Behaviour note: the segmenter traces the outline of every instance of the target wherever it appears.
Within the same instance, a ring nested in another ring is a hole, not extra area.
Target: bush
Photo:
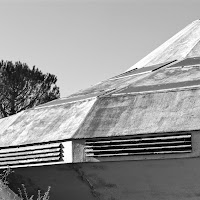
[[[3,171],[0,175],[0,200],[33,200],[34,196],[35,195],[31,195],[29,198],[28,192],[24,184],[20,184],[22,185],[22,189],[18,188],[18,192],[19,194],[17,195],[13,193],[12,195],[10,191],[8,184],[9,186],[8,178],[9,174],[13,173],[14,171],[10,168],[9,167]],[[50,198],[49,194],[50,192],[51,187],[49,186],[46,192],[42,195],[40,190],[38,190],[38,194],[36,198],[36,200],[49,200]]]

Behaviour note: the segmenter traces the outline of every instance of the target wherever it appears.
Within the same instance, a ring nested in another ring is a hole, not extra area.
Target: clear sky
[[[72,93],[90,86],[101,81],[118,74],[126,70],[157,47],[190,23],[195,20],[200,18],[200,0],[0,0],[0,59],[12,61],[19,61],[27,63],[31,67],[34,65],[45,73],[48,72],[56,75],[58,79],[57,84],[60,88],[62,98]]]

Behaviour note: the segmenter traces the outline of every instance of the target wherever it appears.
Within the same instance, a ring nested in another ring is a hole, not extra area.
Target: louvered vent
[[[53,162],[57,162],[62,161],[63,153],[62,149],[63,147],[61,143],[55,143],[53,144],[47,144],[28,146],[22,147],[2,148],[0,150],[0,167],[4,166],[21,165],[37,163]]]
[[[126,137],[119,139],[110,139],[109,141],[109,138],[103,139],[94,139],[86,140],[85,151],[87,157],[102,157],[123,156],[146,155],[156,154],[160,154],[183,153],[188,153],[192,151],[191,138],[191,134],[186,134],[182,135],[164,135],[160,136],[142,137],[138,137],[126,138]]]

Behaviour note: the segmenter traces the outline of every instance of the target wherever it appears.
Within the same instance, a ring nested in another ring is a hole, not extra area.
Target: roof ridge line
[[[185,60],[186,58],[190,58],[188,56],[192,50],[193,50],[200,41],[200,39],[199,39],[190,50],[185,56]],[[195,57],[197,56],[192,56]]]
[[[95,105],[97,104],[99,97],[96,97],[96,99],[93,103],[93,104],[90,108],[82,121],[79,125],[75,132],[74,133],[72,137],[75,139],[76,139],[76,136],[81,129],[81,126],[82,128],[85,122],[86,122],[87,118],[90,114],[90,112],[91,114],[94,109],[95,109]]]
[[[73,103],[87,100],[95,98],[97,98],[97,96],[93,96],[95,97],[90,97],[83,99],[71,101],[70,102],[66,102],[54,105],[45,106],[41,106],[32,108],[32,110],[36,110],[44,108],[53,107],[59,106],[67,104],[69,104]]]

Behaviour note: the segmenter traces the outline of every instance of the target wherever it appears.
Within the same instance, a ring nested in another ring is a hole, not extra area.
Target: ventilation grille
[[[177,60],[174,60],[172,61],[159,64],[148,66],[137,69],[138,68],[133,69],[121,74],[114,77],[110,78],[110,80],[115,79],[117,79],[129,76],[141,74],[145,73],[149,73],[153,71],[157,70],[174,62]]]
[[[57,162],[62,161],[63,153],[62,152],[63,147],[61,143],[55,143],[53,144],[47,144],[30,146],[22,147],[4,148],[0,149],[0,167],[4,166],[21,165],[37,163],[53,162]]]
[[[192,151],[191,138],[191,134],[186,134],[182,135],[173,135],[159,136],[130,138],[112,139],[113,140],[105,139],[96,139],[86,140],[85,151],[87,157],[101,157],[124,156],[145,155],[160,154],[183,153],[188,153]]]

